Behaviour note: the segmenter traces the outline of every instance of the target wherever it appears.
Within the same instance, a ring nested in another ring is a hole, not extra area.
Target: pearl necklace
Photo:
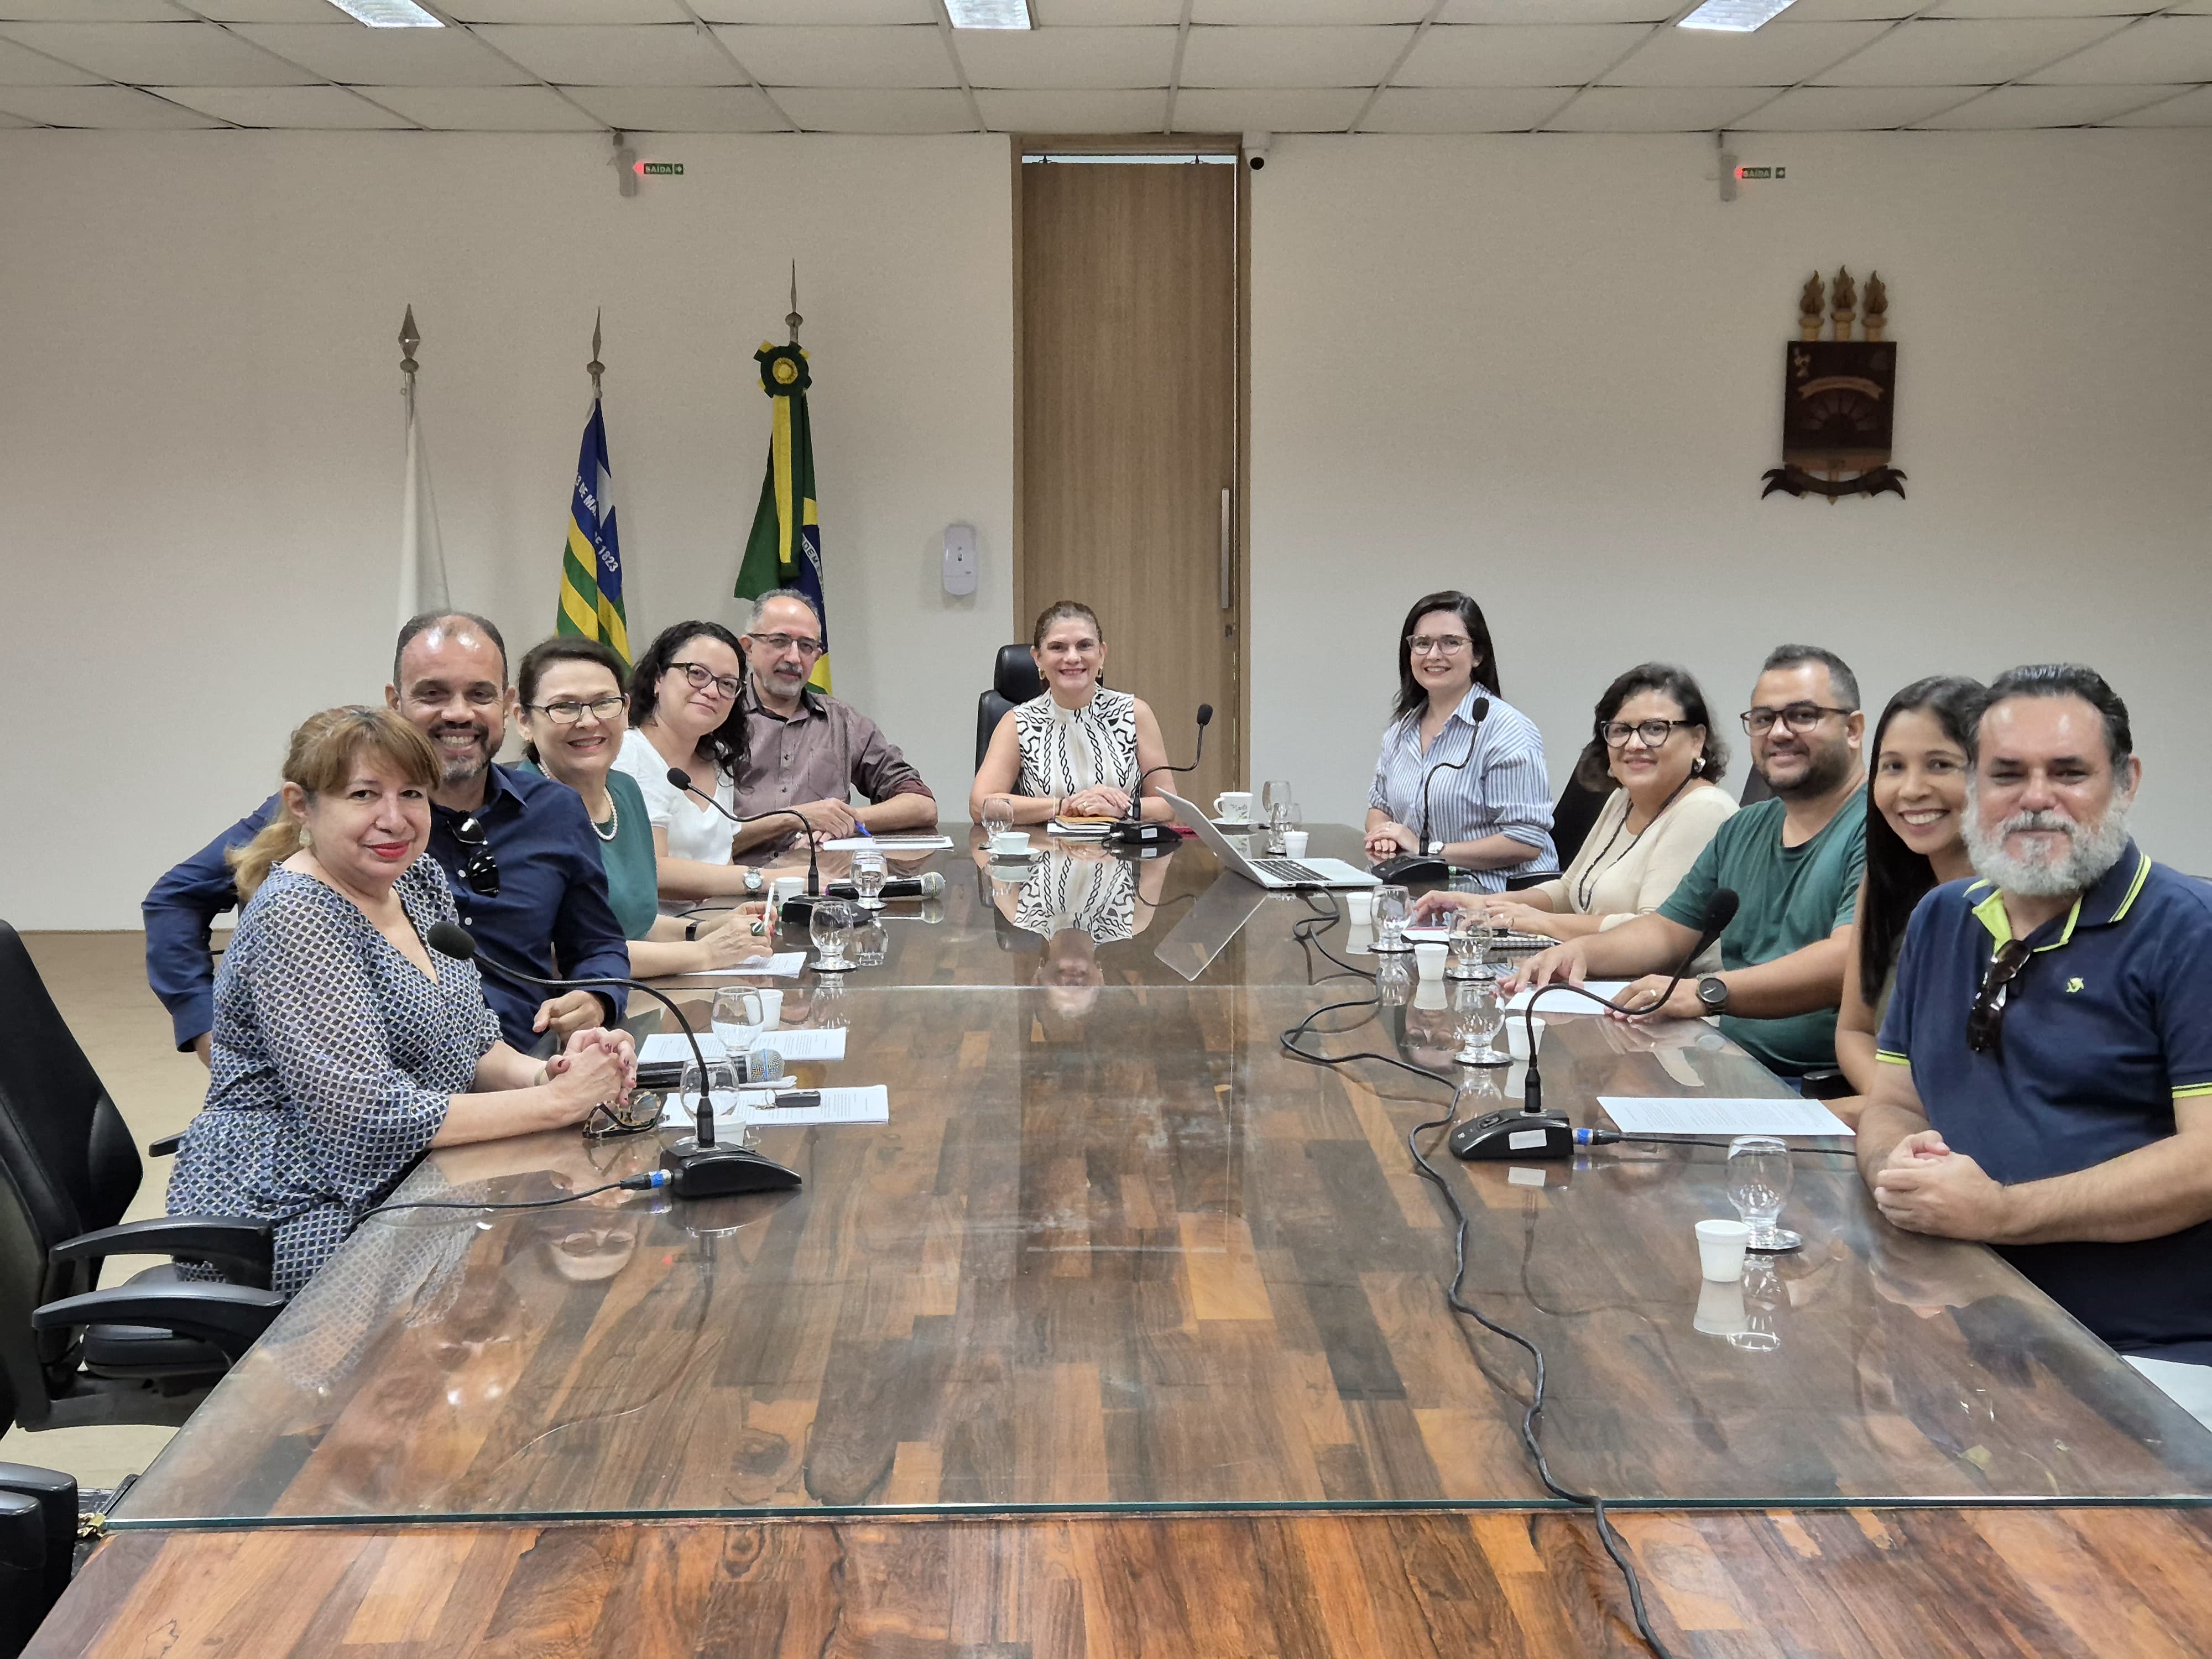
[[[619,834],[619,805],[610,787],[607,792],[611,811],[611,814],[606,829],[602,832],[597,821],[592,821],[592,826],[594,832],[603,842],[612,842]]]

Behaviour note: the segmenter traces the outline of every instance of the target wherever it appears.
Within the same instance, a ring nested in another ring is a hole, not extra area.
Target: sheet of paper
[[[786,1060],[832,1060],[845,1058],[847,1031],[842,1028],[822,1029],[776,1027],[765,1031],[758,1046],[781,1054]],[[680,1063],[691,1058],[690,1046],[680,1032],[655,1032],[647,1036],[638,1051],[639,1063]],[[726,1050],[721,1039],[703,1030],[699,1034],[700,1049],[710,1061],[726,1057]]]
[[[775,977],[795,977],[805,965],[806,953],[801,951],[777,953],[728,968],[699,971],[680,976],[688,979],[712,979],[771,976]]]
[[[888,836],[873,837],[863,836],[834,839],[821,843],[821,850],[841,851],[874,849],[890,854],[951,849],[954,844],[950,837],[940,836]]]
[[[1753,1134],[1784,1136],[1852,1136],[1854,1132],[1818,1100],[1801,1098],[1684,1097],[1653,1098],[1600,1096],[1597,1100],[1623,1133],[1729,1136]]]
[[[805,1108],[777,1108],[767,1103],[771,1097],[764,1091],[747,1090],[727,1093],[717,1091],[713,1097],[716,1125],[769,1127],[888,1123],[888,1086],[879,1085],[823,1089],[819,1106]],[[664,1107],[663,1126],[684,1127],[696,1122],[696,1095],[678,1100],[671,1096]]]
[[[1597,1004],[1585,998],[1562,992],[1553,992],[1536,1007],[1539,1015],[1593,1014],[1607,1012]],[[1600,997],[1617,1000],[1626,988],[1627,981],[1586,981],[1584,988]],[[1506,1006],[1509,1012],[1517,1012],[1526,1009],[1534,991],[1524,989],[1509,1000]]]

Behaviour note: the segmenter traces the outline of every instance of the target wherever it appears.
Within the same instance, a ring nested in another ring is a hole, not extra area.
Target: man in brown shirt
[[[934,797],[919,774],[867,716],[806,683],[823,648],[822,623],[807,597],[795,592],[780,589],[757,600],[744,644],[747,669],[748,749],[736,783],[736,811],[743,817],[785,807],[802,815],[819,835],[830,839],[854,836],[864,824],[871,834],[933,828],[938,816]],[[786,819],[738,830],[735,848],[782,842],[795,834]],[[869,803],[854,808],[848,803],[855,791]]]

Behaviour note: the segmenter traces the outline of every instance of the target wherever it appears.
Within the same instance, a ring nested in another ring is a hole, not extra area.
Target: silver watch
[[[765,881],[762,872],[758,867],[747,867],[744,876],[744,887],[747,893],[757,893],[764,890]]]

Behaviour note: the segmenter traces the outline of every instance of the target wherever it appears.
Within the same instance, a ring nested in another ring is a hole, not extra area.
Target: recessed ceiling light
[[[1744,33],[1754,31],[1785,10],[1793,0],[1706,0],[1680,21],[1679,27],[1704,30]]]
[[[331,0],[331,3],[362,23],[373,27],[445,27],[443,21],[411,0]]]
[[[945,0],[946,10],[952,27],[957,29],[1003,29],[1026,30],[1034,27],[1027,0]]]

